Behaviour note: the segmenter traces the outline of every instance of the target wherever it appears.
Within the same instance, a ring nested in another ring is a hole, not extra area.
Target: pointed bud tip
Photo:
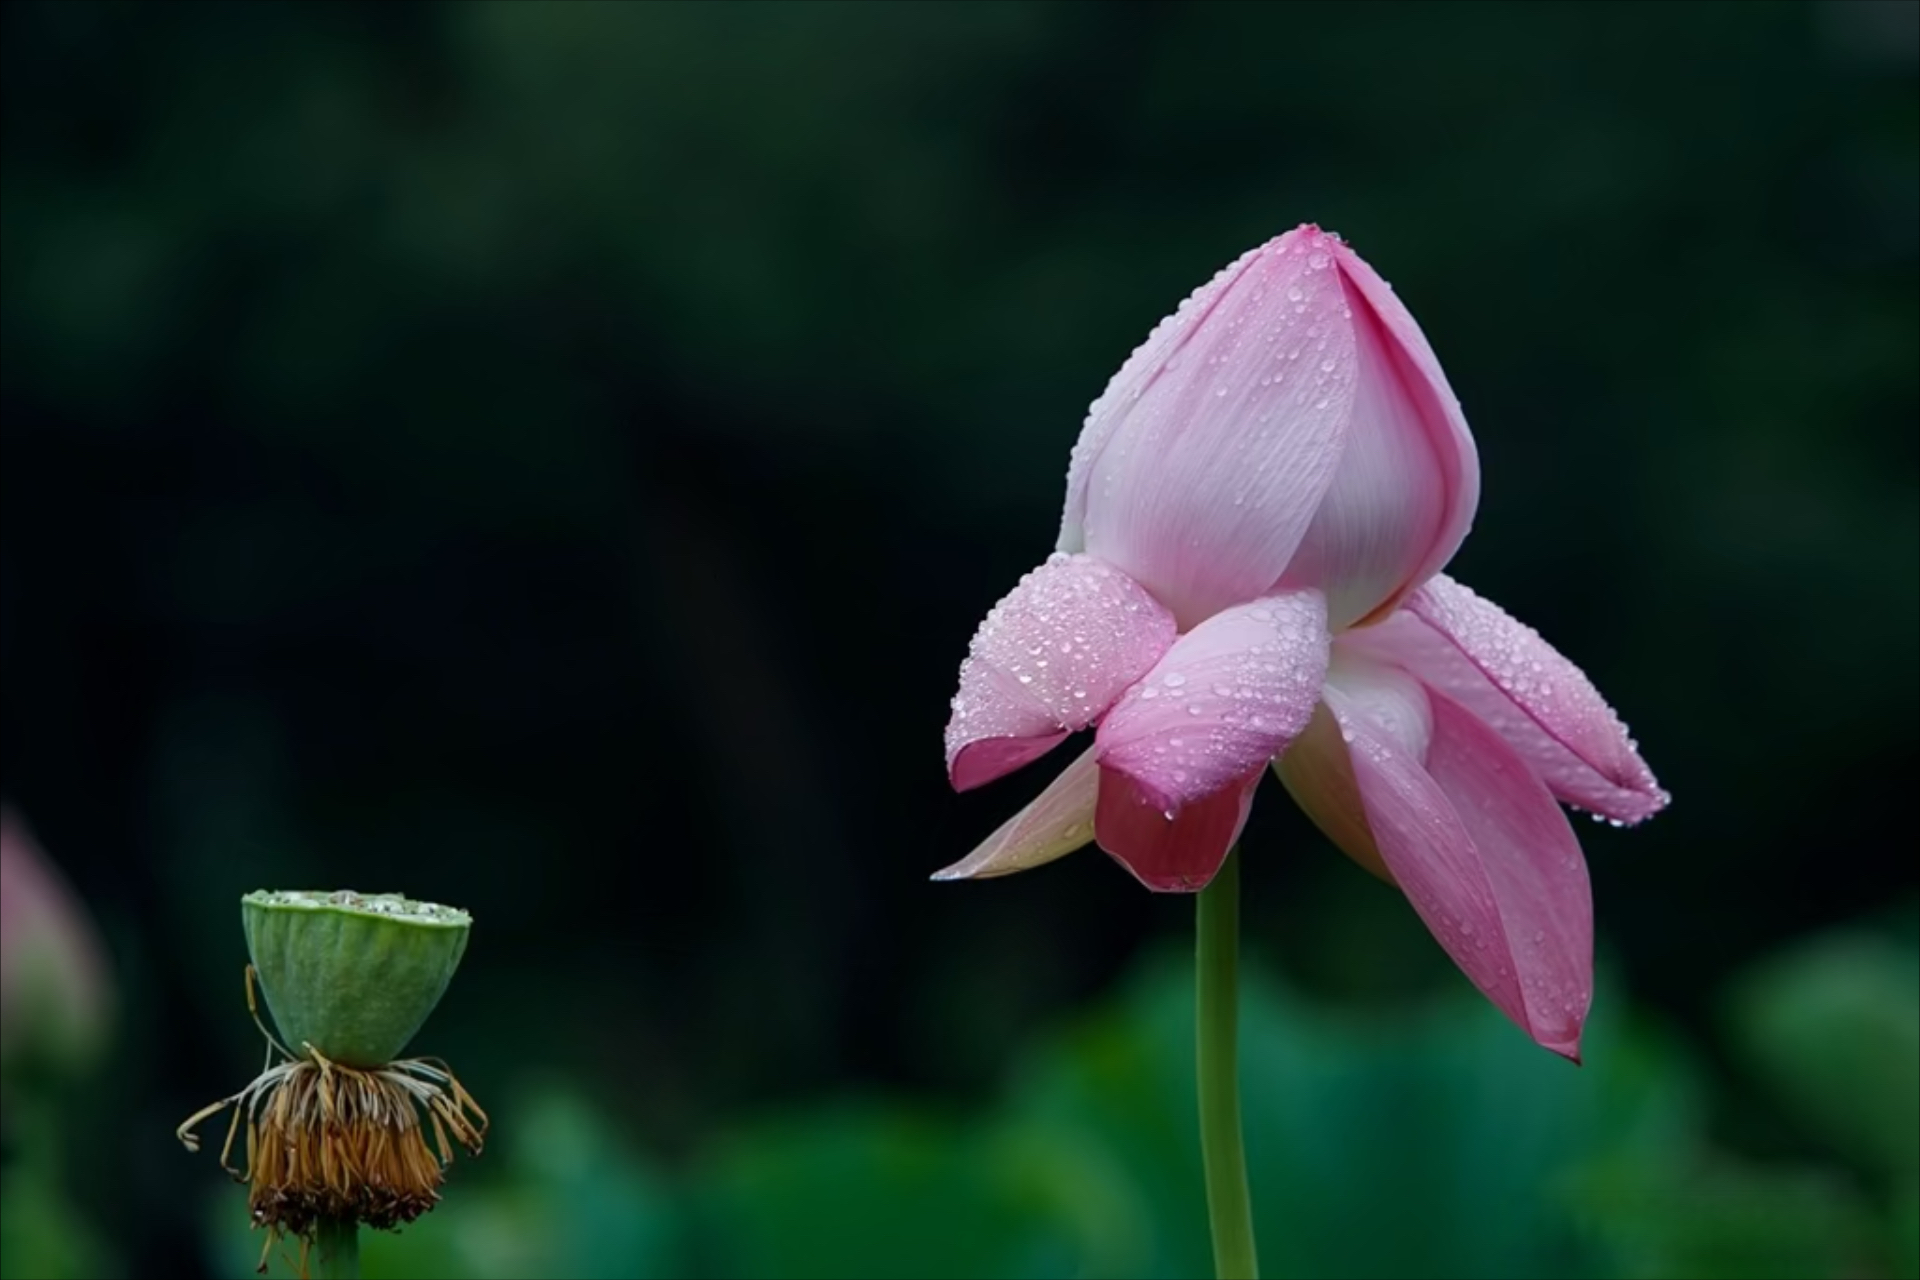
[[[1294,228],[1273,237],[1253,252],[1256,257],[1281,256],[1308,251],[1310,247],[1330,239],[1337,243],[1339,237],[1333,237],[1322,231],[1317,223],[1303,222]]]
[[[1283,234],[1270,243],[1277,245],[1283,244],[1292,245],[1297,244],[1303,247],[1344,247],[1346,242],[1339,233],[1325,229],[1316,222],[1303,222],[1290,231]]]

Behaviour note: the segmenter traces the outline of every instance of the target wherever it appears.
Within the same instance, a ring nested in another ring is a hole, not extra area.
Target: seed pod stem
[[[330,1217],[321,1219],[315,1226],[313,1244],[310,1251],[311,1262],[310,1273],[314,1280],[358,1280],[360,1274],[358,1225],[354,1220]]]

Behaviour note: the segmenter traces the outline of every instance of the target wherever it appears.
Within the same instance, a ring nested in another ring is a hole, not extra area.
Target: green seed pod
[[[365,895],[352,892],[256,891],[242,897],[243,923],[250,954],[268,1005],[290,1051],[300,1055],[308,1044],[329,1060],[362,1069],[394,1061],[440,1000],[466,948],[471,918],[464,911],[391,894]]]

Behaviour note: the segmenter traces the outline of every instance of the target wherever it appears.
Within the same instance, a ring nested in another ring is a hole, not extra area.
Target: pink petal
[[[1263,245],[1244,253],[1185,298],[1173,313],[1162,319],[1132,352],[1100,396],[1091,405],[1070,456],[1066,495],[1057,549],[1068,554],[1084,551],[1088,492],[1094,464],[1142,390],[1192,338],[1198,326],[1210,316],[1228,291],[1271,246]]]
[[[1074,545],[1074,530],[1083,523],[1085,549],[1129,572],[1190,627],[1219,610],[1269,593],[1296,551],[1336,470],[1354,395],[1355,366],[1353,322],[1333,257],[1334,241],[1314,228],[1300,228],[1244,256],[1194,296],[1129,359],[1091,410],[1071,467],[1062,546]]]
[[[1579,1036],[1591,990],[1591,907],[1584,862],[1564,818],[1541,783],[1503,740],[1447,697],[1424,690],[1406,672],[1365,662],[1341,661],[1325,695],[1345,740],[1355,783],[1378,854],[1430,930],[1463,972],[1540,1045],[1577,1060]],[[1425,737],[1425,758],[1411,749]]]
[[[1427,429],[1444,476],[1443,485],[1447,500],[1428,551],[1408,576],[1402,588],[1410,590],[1449,563],[1473,523],[1479,498],[1480,478],[1476,446],[1460,406],[1435,355],[1416,321],[1388,284],[1364,260],[1336,240],[1334,251],[1349,292],[1373,312],[1385,339],[1384,353],[1399,373],[1401,383]],[[1394,606],[1390,599],[1378,608],[1382,616]]]
[[[1659,811],[1670,799],[1639,754],[1626,728],[1582,671],[1533,631],[1458,582],[1441,575],[1409,597],[1405,613],[1342,638],[1342,645],[1396,661],[1468,708],[1506,739],[1560,800],[1622,823],[1637,822]]]
[[[1207,797],[1174,812],[1165,811],[1129,777],[1102,767],[1095,823],[1099,844],[1148,888],[1157,892],[1196,892],[1210,882],[1245,825],[1257,785],[1264,770],[1264,764]]]
[[[1072,731],[1087,727],[1171,645],[1176,631],[1171,615],[1128,576],[1089,556],[1057,554],[1028,574],[988,615],[972,641],[946,732],[947,765],[953,786],[964,791],[998,778],[1046,752]]]
[[[1396,883],[1373,838],[1340,724],[1324,700],[1315,710],[1308,727],[1275,762],[1276,771],[1301,808],[1342,852],[1373,874],[1390,883]],[[1340,684],[1348,715],[1364,720],[1388,747],[1414,760],[1425,759],[1432,733],[1431,708],[1420,684],[1390,667],[1350,657],[1336,641],[1331,657],[1327,682]]]
[[[1565,815],[1540,780],[1499,735],[1446,695],[1432,692],[1433,737],[1426,761],[1427,772],[1447,797],[1474,844],[1499,909],[1505,945],[1519,979],[1525,1005],[1524,1026],[1540,1045],[1578,1062],[1580,1033],[1590,1005],[1593,970],[1592,902],[1586,862]]]
[[[1130,778],[1147,804],[1157,811],[1176,810],[1207,798],[1278,756],[1310,720],[1325,676],[1329,645],[1324,599],[1318,592],[1304,591],[1260,600],[1220,612],[1177,640],[1146,676],[1127,690],[1101,723],[1096,741],[1103,770]]]
[[[1333,713],[1322,703],[1301,735],[1274,762],[1274,770],[1298,806],[1341,852],[1372,874],[1389,884],[1396,883],[1384,862],[1369,827],[1347,748]]]
[[[1053,732],[1037,732],[1031,737],[985,738],[954,748],[950,744],[948,768],[951,784],[956,791],[965,792],[1012,773],[1046,754],[1069,736],[1069,729]],[[1023,709],[1007,700],[994,705],[1009,716],[1026,714]],[[953,739],[953,728],[949,727],[949,744]],[[967,687],[963,668],[963,690]]]
[[[1062,772],[1038,797],[995,831],[966,858],[932,875],[936,881],[990,878],[1030,869],[1068,854],[1092,841],[1099,774],[1091,747]]]
[[[1288,585],[1318,585],[1328,593],[1332,628],[1342,630],[1416,585],[1441,530],[1452,496],[1437,446],[1449,440],[1445,422],[1432,422],[1426,401],[1406,380],[1407,362],[1391,352],[1391,337],[1363,300],[1355,308],[1357,372],[1353,415],[1339,469],[1282,583]]]

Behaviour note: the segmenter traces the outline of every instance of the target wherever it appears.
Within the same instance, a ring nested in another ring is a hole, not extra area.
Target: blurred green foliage
[[[1818,1164],[1758,1160],[1729,1151],[1714,1136],[1711,1075],[1681,1043],[1633,1016],[1605,989],[1581,1070],[1524,1045],[1498,1012],[1462,993],[1393,1015],[1355,1015],[1257,975],[1246,993],[1242,1045],[1249,1160],[1264,1274],[1278,1278],[1380,1277],[1804,1280],[1913,1277],[1914,1047],[1920,1008],[1909,987],[1920,953],[1871,932],[1849,932],[1772,961],[1741,981],[1737,1005],[1780,1106],[1823,1129],[1829,1113],[1874,1120],[1833,1131],[1872,1137]],[[1192,996],[1185,958],[1155,958],[1106,1003],[1027,1049],[998,1100],[969,1114],[904,1100],[847,1101],[741,1124],[674,1168],[634,1152],[608,1120],[562,1089],[533,1092],[498,1107],[505,1161],[457,1169],[444,1207],[399,1235],[368,1235],[363,1249],[368,1276],[493,1280],[529,1277],[1002,1278],[1121,1276],[1172,1279],[1209,1273],[1210,1254],[1193,1109]],[[213,1201],[212,1232],[236,1280],[251,1270],[259,1241],[242,1230],[239,1192]],[[1832,1044],[1850,1028],[1893,1059]]]
[[[73,1204],[69,1192],[46,1165],[9,1163],[0,1178],[0,1272],[10,1280],[86,1280],[112,1273],[98,1227],[81,1216]]]
[[[1920,970],[1911,947],[1869,936],[1810,942],[1768,959],[1737,993],[1734,1013],[1740,1046],[1792,1114],[1845,1156],[1897,1182],[1920,1176],[1920,1064]]]

